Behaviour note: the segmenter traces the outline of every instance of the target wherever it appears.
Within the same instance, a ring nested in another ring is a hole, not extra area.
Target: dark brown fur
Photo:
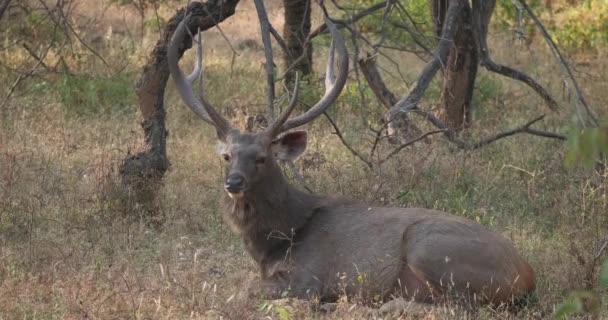
[[[269,144],[252,134],[232,135],[225,151],[233,155],[225,172],[253,172],[256,177],[246,175],[249,185],[239,198],[225,197],[223,201],[224,219],[242,238],[247,250],[260,267],[260,281],[255,292],[274,299],[286,294],[303,298],[316,296],[324,300],[334,300],[341,294],[360,295],[368,299],[386,300],[393,294],[408,297],[420,302],[436,302],[445,298],[447,293],[473,298],[481,302],[507,303],[534,290],[534,273],[506,238],[480,225],[465,219],[426,209],[369,207],[363,204],[313,195],[299,190],[288,184],[276,162],[274,147],[277,143]],[[268,155],[266,162],[254,170],[245,168],[256,156],[251,153]]]

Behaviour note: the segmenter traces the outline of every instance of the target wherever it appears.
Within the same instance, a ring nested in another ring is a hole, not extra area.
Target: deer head
[[[176,29],[171,40],[167,54],[169,68],[181,98],[190,109],[204,121],[214,126],[217,132],[218,144],[218,151],[226,164],[226,175],[224,181],[224,188],[233,199],[241,196],[246,192],[257,187],[262,182],[280,172],[276,160],[292,161],[303,153],[306,147],[307,135],[305,131],[284,132],[303,125],[313,120],[323,113],[337,98],[345,84],[348,73],[348,57],[344,39],[332,22],[325,16],[325,21],[332,36],[329,58],[327,63],[325,83],[325,94],[313,107],[303,114],[290,118],[292,112],[297,104],[299,81],[296,76],[294,92],[287,107],[281,115],[270,124],[265,130],[255,133],[242,133],[234,128],[230,124],[203,96],[196,97],[193,91],[192,83],[202,76],[202,47],[201,32],[198,33],[196,62],[193,72],[187,76],[183,73],[178,64],[179,57],[178,49],[190,34],[187,25],[190,16],[186,16]],[[337,76],[334,71],[335,58],[336,52],[338,69]]]

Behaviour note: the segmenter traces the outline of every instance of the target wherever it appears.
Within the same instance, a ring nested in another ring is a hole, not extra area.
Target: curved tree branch
[[[190,33],[196,35],[199,30],[203,31],[211,28],[235,13],[235,8],[240,0],[210,0],[205,3],[199,2],[192,2],[185,8],[180,9],[169,21],[152,51],[144,68],[141,76],[135,87],[135,91],[138,99],[138,105],[143,118],[142,127],[144,131],[145,150],[134,155],[127,155],[120,167],[120,173],[124,184],[135,191],[142,188],[151,183],[155,184],[161,180],[169,165],[166,152],[166,140],[168,133],[165,126],[164,96],[166,85],[170,75],[166,57],[167,47],[175,30],[186,14],[190,14],[192,18],[188,20]],[[183,55],[184,51],[192,46],[192,39],[188,36],[179,49],[179,58]]]
[[[488,70],[519,81],[523,82],[535,91],[545,102],[550,109],[556,111],[558,107],[557,103],[545,88],[530,76],[523,72],[507,66],[499,64],[492,60],[487,43],[488,28],[494,8],[495,0],[473,0],[472,3],[474,32],[477,33],[475,37],[481,60],[481,65]]]
[[[429,85],[432,79],[441,67],[445,66],[450,49],[453,43],[453,39],[457,28],[457,18],[463,11],[466,5],[468,5],[466,1],[458,0],[450,1],[444,24],[442,30],[442,37],[436,50],[435,56],[425,67],[422,71],[417,80],[407,94],[394,105],[390,109],[385,116],[387,120],[396,118],[396,115],[401,112],[407,112],[416,106],[422,97]],[[389,122],[389,128],[394,125]]]

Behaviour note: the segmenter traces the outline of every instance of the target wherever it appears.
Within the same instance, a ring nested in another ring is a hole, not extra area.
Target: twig
[[[69,21],[65,13],[60,9],[58,11],[62,21],[65,23],[61,24],[66,28],[66,37],[68,31],[73,34],[80,43],[95,56],[103,63],[105,67],[109,74],[111,74],[112,70],[106,60],[94,49],[86,43],[74,29]],[[51,17],[52,20],[57,24],[61,23],[52,17],[52,14],[50,9],[43,0],[39,0],[39,1]]]
[[[9,91],[4,100],[0,106],[0,110],[4,110],[4,108],[8,102],[13,93],[16,88],[21,82],[22,81],[26,79],[34,73],[43,62],[52,46],[54,45],[54,41],[51,42],[51,43],[46,49],[42,55],[42,56],[31,70],[24,74],[24,73],[19,74],[19,75],[9,90]]]
[[[385,3],[384,1],[373,5],[363,10],[352,16],[348,19],[343,20],[335,19],[331,20],[336,23],[338,28],[341,28],[354,23],[363,18],[369,15],[374,13],[376,11],[385,7]],[[310,42],[311,39],[321,34],[328,32],[326,24],[323,23],[310,33],[308,37],[306,42]]]
[[[564,141],[568,138],[564,136],[556,133],[530,128],[531,125],[543,119],[546,115],[542,115],[517,128],[502,132],[490,137],[475,143],[468,142],[457,138],[455,132],[447,127],[445,124],[431,113],[417,107],[411,110],[422,115],[437,128],[445,130],[444,135],[446,138],[460,149],[467,150],[475,150],[503,138],[520,133],[525,133],[537,136],[555,139]]]
[[[378,164],[380,165],[382,164],[401,151],[406,147],[426,138],[428,136],[445,131],[445,129],[439,129],[437,130],[431,131],[424,134],[416,138],[406,142],[402,144],[396,148],[390,153],[384,159],[379,161]]]
[[[534,21],[537,27],[539,28],[556,59],[560,65],[572,82],[579,101],[582,103],[594,126],[598,126],[598,119],[594,111],[590,107],[587,102],[568,64],[550,35],[549,34],[544,26],[538,18],[533,12],[525,0],[518,0],[523,6],[526,11]],[[581,125],[585,126],[585,122],[581,121]]]
[[[275,95],[273,61],[272,48],[270,40],[270,25],[264,5],[263,0],[254,0],[260,23],[261,29],[262,40],[264,47],[266,62],[266,69],[268,92],[267,92],[269,115],[270,120],[274,122],[274,103]]]
[[[474,150],[480,148],[484,146],[492,143],[500,139],[520,133],[530,133],[528,130],[531,125],[543,119],[546,115],[542,115],[534,119],[519,127],[499,133],[495,135],[482,140],[476,143],[466,145],[462,146],[468,150]]]
[[[22,45],[25,50],[37,61],[39,61],[44,68],[48,71],[49,71],[49,68],[37,54],[25,43],[22,44]]]
[[[432,51],[427,47],[419,37],[419,35],[425,36],[425,35],[419,32],[417,32],[411,29],[407,24],[391,20],[387,21],[392,24],[394,26],[402,29],[408,32],[411,36],[413,41],[424,50],[426,54],[432,55]]]
[[[357,151],[345,140],[340,130],[337,125],[329,115],[325,112],[323,113],[330,123],[334,129],[336,134],[343,144],[352,154],[358,158],[363,162],[370,168],[373,168],[373,164]]]
[[[288,51],[287,45],[284,40],[275,28],[270,23],[268,24],[271,35],[273,36],[285,54],[290,54],[289,49]]]

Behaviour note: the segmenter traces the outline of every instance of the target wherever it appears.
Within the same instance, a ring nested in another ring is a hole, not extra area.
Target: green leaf
[[[582,305],[582,301],[581,303],[580,299],[575,299],[575,300],[567,302],[561,304],[557,310],[554,315],[554,319],[565,319],[565,316],[570,314],[579,312],[583,310]]]
[[[274,308],[278,314],[280,319],[283,320],[290,320],[290,315],[286,308],[285,308],[281,306],[275,306]]]
[[[569,296],[563,303],[559,306],[554,315],[554,319],[565,319],[565,316],[574,313],[578,313],[584,311],[584,306],[583,299],[594,299],[594,293],[590,291],[573,291]]]
[[[603,265],[600,272],[599,280],[600,286],[607,287],[608,287],[608,261],[606,261]]]

